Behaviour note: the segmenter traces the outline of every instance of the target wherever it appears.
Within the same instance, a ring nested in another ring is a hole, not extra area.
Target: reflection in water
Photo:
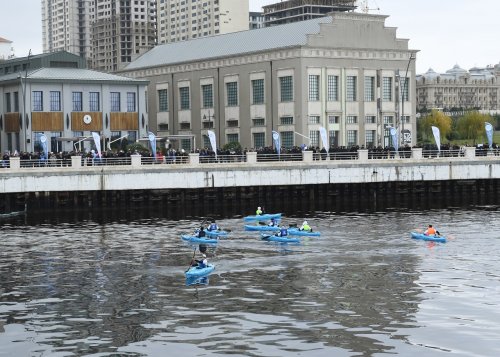
[[[494,292],[499,286],[498,263],[495,254],[500,222],[497,211],[435,211],[428,214],[398,213],[335,215],[320,212],[308,217],[283,218],[289,223],[307,218],[322,234],[321,238],[305,237],[298,246],[263,243],[257,233],[245,232],[241,218],[218,220],[219,224],[233,232],[214,246],[206,246],[206,254],[217,267],[213,274],[193,282],[185,280],[184,273],[197,247],[186,244],[178,237],[196,228],[202,219],[176,220],[160,218],[130,220],[101,217],[76,221],[62,217],[37,221],[34,217],[1,226],[0,287],[0,356],[59,354],[90,355],[157,355],[174,354],[217,356],[226,353],[249,356],[372,356],[383,353],[433,356],[445,351],[457,355],[493,356],[500,353],[497,342],[500,338],[496,326],[500,313]],[[408,231],[434,222],[442,232],[455,232],[456,239],[450,243],[430,245],[410,239]],[[477,231],[473,238],[460,233],[466,231]],[[462,330],[461,339],[453,338]],[[473,247],[466,242],[474,239]]]

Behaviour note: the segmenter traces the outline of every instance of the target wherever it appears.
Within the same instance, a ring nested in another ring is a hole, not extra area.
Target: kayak
[[[426,235],[422,233],[412,232],[411,233],[411,237],[414,239],[418,239],[426,241],[430,241],[446,243],[446,237],[444,236]]]
[[[302,236],[314,236],[316,237],[321,235],[320,232],[315,232],[300,230],[297,228],[290,228],[288,229],[288,233],[289,235]]]
[[[206,243],[210,244],[218,243],[218,239],[217,238],[199,237],[188,235],[182,235],[181,238],[185,241],[187,241],[193,243]]]
[[[277,226],[258,225],[246,225],[244,226],[246,231],[278,231],[281,229]]]
[[[190,267],[188,271],[185,272],[186,279],[187,278],[191,278],[202,277],[207,275],[214,271],[215,267],[213,264],[209,264],[208,266],[204,268],[200,268],[197,266]]]
[[[228,234],[228,232],[223,230],[212,230],[214,231],[206,230],[205,228],[205,232],[208,237],[214,237],[223,236],[227,236]]]
[[[281,218],[281,213],[274,213],[276,214],[271,214],[253,215],[244,217],[244,221],[258,221],[269,220],[272,218],[277,219]]]
[[[266,241],[270,241],[284,243],[300,243],[300,240],[297,238],[291,238],[287,236],[284,237],[272,235],[261,233],[261,239]]]

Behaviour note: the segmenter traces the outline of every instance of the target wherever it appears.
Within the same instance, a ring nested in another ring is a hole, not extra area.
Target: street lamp
[[[401,94],[400,92],[401,104],[401,118],[400,116],[401,124],[401,142],[403,147],[405,143],[404,136],[404,103],[406,98],[405,94],[407,93],[408,86],[408,82],[407,77],[411,61],[415,58],[413,53],[411,53],[407,65],[405,75],[403,78],[403,85],[402,87],[401,84],[401,76],[399,79],[400,83],[400,88]],[[408,98],[409,96],[409,89],[408,91]]]

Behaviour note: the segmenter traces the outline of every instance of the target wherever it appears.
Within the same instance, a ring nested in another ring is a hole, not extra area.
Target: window
[[[189,110],[190,108],[190,94],[189,87],[181,87],[179,88],[180,106],[180,110]]]
[[[346,83],[346,100],[351,102],[353,101],[357,101],[357,77],[355,76],[347,76]]]
[[[227,104],[228,107],[238,106],[238,89],[237,82],[228,82],[230,83],[226,83]]]
[[[283,125],[293,125],[293,117],[281,117],[280,120],[280,124]]]
[[[56,139],[62,137],[62,133],[60,132],[51,132],[50,136],[51,146],[50,145],[51,151],[58,152],[63,151],[61,150],[62,142]]]
[[[180,124],[180,130],[190,130],[191,128],[191,124],[188,122],[183,122],[181,123]]]
[[[349,124],[357,124],[357,116],[347,116],[346,119],[346,123]]]
[[[315,147],[319,146],[319,139],[320,135],[319,131],[315,130],[311,130],[313,131],[309,131],[310,145],[311,146]]]
[[[19,94],[18,92],[14,92],[14,112],[19,112]]]
[[[286,148],[290,148],[294,146],[294,132],[292,131],[286,131],[284,132],[280,132],[281,141],[281,145]]]
[[[347,130],[347,145],[349,146],[353,146],[357,145],[357,130]]]
[[[338,84],[339,77],[335,75],[328,75],[327,80],[327,88],[328,94],[327,92],[328,101],[339,101]]]
[[[367,148],[371,148],[374,147],[375,143],[375,130],[368,130],[365,132],[366,146]]]
[[[339,116],[334,116],[330,115],[329,114],[328,119],[329,124],[339,124]]]
[[[402,122],[405,124],[410,124],[410,116],[402,116]]]
[[[280,85],[280,101],[283,102],[288,102],[293,101],[293,77],[291,76],[286,76],[284,77],[279,77]]]
[[[403,87],[402,90],[402,100],[405,101],[409,101],[409,78],[404,78],[402,82]]]
[[[319,75],[309,75],[309,101],[319,101],[320,97],[319,86]]]
[[[11,94],[9,93],[5,93],[5,98],[6,112],[9,113],[11,112]]]
[[[43,111],[43,92],[41,91],[33,91],[32,93],[33,111]]]
[[[253,126],[264,126],[265,124],[265,119],[263,118],[254,118],[253,121]]]
[[[127,112],[135,112],[136,110],[136,93],[132,92],[127,92]]]
[[[214,107],[213,94],[213,87],[212,83],[207,85],[202,85],[202,102],[203,108],[212,108]]]
[[[319,124],[320,122],[320,116],[309,116],[309,124]]]
[[[365,76],[365,86],[364,97],[364,101],[369,102],[371,102],[375,101],[375,77],[367,76]]]
[[[392,78],[390,77],[383,77],[382,92],[382,97],[383,101],[392,101]]]
[[[239,142],[239,134],[227,134],[227,143],[232,143]]]
[[[386,124],[392,125],[393,123],[393,116],[384,116],[383,119],[383,123]]]
[[[89,109],[91,112],[95,112],[100,111],[100,96],[99,92],[89,92]]]
[[[338,145],[339,135],[339,131],[337,130],[330,130],[329,133],[329,142],[330,146],[332,146],[337,147]]]
[[[159,112],[167,112],[168,110],[168,90],[166,89],[160,89],[162,90],[158,90],[158,96]]]
[[[211,150],[211,143],[209,138],[208,135],[203,135],[203,147],[206,148],[210,148]]]
[[[256,148],[261,148],[265,147],[265,133],[253,133],[253,147]]]
[[[120,93],[118,92],[111,92],[110,94],[111,106],[110,111],[113,112],[120,112]]]
[[[61,111],[61,92],[59,91],[50,91],[50,111]]]
[[[182,139],[180,141],[181,145],[180,145],[182,150],[183,149],[188,152],[192,151],[191,150],[191,140],[189,139]]]
[[[376,122],[376,116],[365,116],[365,123],[368,124],[375,124]]]
[[[82,100],[82,92],[73,92],[72,95],[73,108],[72,110],[76,112],[81,112],[83,111]]]
[[[253,99],[252,104],[263,104],[264,102],[264,79],[260,79],[256,80],[251,80],[252,85],[252,89]]]

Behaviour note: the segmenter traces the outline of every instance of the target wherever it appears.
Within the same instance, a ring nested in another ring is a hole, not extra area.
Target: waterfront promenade
[[[353,155],[322,159],[320,155],[306,150],[297,156],[289,158],[274,156],[258,160],[256,152],[248,152],[242,156],[219,157],[217,161],[204,163],[198,154],[191,154],[180,164],[158,164],[134,154],[128,160],[105,165],[98,162],[83,161],[80,156],[72,157],[71,162],[60,163],[61,166],[24,167],[18,158],[11,158],[9,168],[0,169],[0,193],[52,192],[69,191],[101,191],[216,188],[263,186],[342,184],[425,181],[470,180],[495,180],[500,178],[500,157],[493,155],[477,157],[473,147],[451,154],[437,152],[429,157],[424,157],[422,149],[414,148],[409,156],[402,158],[393,153],[384,158],[370,159],[367,150],[360,150]]]

